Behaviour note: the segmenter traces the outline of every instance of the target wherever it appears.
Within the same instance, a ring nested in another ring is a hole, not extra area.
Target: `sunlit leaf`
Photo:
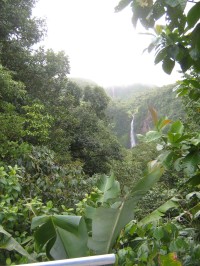
[[[182,266],[182,263],[178,260],[177,255],[174,251],[173,253],[170,253],[166,255],[161,255],[159,256],[160,266]]]

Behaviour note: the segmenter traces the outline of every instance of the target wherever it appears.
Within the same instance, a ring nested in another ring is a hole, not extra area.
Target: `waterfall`
[[[135,147],[136,145],[135,137],[134,130],[134,115],[131,116],[133,117],[131,123],[130,138],[131,148]]]

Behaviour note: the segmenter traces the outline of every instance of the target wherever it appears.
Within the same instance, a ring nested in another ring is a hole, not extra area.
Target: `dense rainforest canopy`
[[[111,99],[103,88],[94,83],[69,80],[70,66],[69,57],[62,51],[58,52],[38,46],[40,42],[47,35],[45,20],[32,17],[32,10],[36,3],[36,0],[0,0],[0,236],[0,265],[7,265],[110,253],[114,252],[117,256],[116,265],[199,265],[200,257],[200,236],[199,232],[200,206],[199,178],[200,174],[200,137],[199,133],[200,91],[200,1],[172,0],[121,0],[114,10],[118,12],[127,7],[132,9],[134,27],[139,23],[155,37],[152,43],[147,47],[147,52],[155,51],[155,63],[162,63],[163,70],[169,74],[173,71],[176,62],[180,65],[184,78],[176,84],[161,88],[145,88],[141,85],[137,85],[135,90],[128,88]],[[133,113],[135,117],[135,131],[137,135],[137,146],[130,150],[130,125]],[[160,25],[159,18],[163,18],[164,23]]]

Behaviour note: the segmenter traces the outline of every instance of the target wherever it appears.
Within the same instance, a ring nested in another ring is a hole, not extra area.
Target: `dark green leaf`
[[[189,11],[187,15],[187,20],[189,28],[191,28],[197,23],[200,18],[200,2],[199,2],[195,4]]]
[[[165,58],[167,54],[167,51],[168,47],[167,47],[163,48],[163,49],[159,51],[155,58],[154,63],[157,64]]]
[[[175,61],[171,59],[168,57],[164,59],[163,62],[163,66],[162,64],[163,70],[166,72],[164,73],[171,74],[172,71],[175,65]]]
[[[198,174],[196,175],[191,177],[187,182],[187,183],[192,185],[193,186],[198,186],[200,183],[200,174]]]

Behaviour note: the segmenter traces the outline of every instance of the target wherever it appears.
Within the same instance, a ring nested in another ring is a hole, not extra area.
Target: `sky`
[[[175,82],[180,76],[176,70],[172,75],[168,75],[163,72],[161,64],[154,66],[154,55],[142,52],[148,45],[153,37],[141,34],[146,31],[142,28],[135,30],[131,22],[132,13],[131,8],[127,8],[118,13],[114,13],[114,7],[118,4],[119,0],[39,0],[32,15],[46,18],[48,32],[48,36],[42,44],[47,48],[51,48],[56,52],[62,50],[68,55],[71,69],[69,77],[77,77],[91,80],[104,87],[108,87],[116,85],[129,85],[134,83],[151,84],[159,86],[166,85]]]

